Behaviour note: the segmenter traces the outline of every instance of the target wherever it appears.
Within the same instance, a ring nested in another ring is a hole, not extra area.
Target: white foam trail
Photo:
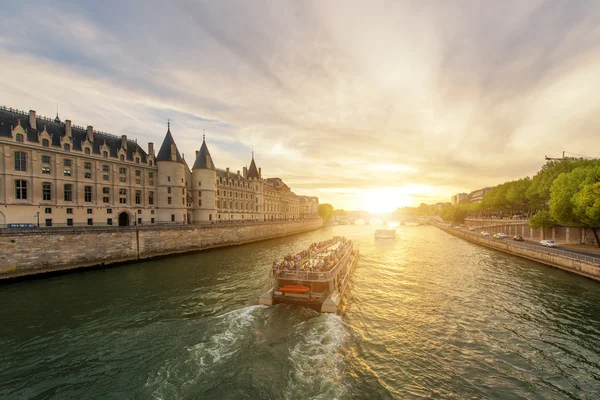
[[[205,340],[187,349],[188,353],[187,357],[176,359],[171,362],[166,362],[153,377],[149,377],[146,383],[146,387],[155,387],[152,396],[156,399],[170,399],[181,398],[186,389],[204,379],[210,379],[210,374],[214,371],[216,366],[229,360],[241,351],[252,337],[248,332],[255,320],[255,312],[260,309],[268,307],[261,305],[256,305],[236,310],[214,317],[214,322],[205,336]]]
[[[289,358],[293,365],[293,369],[289,376],[287,389],[285,395],[285,399],[325,399],[340,398],[345,391],[342,380],[344,360],[340,351],[347,335],[344,325],[340,316],[332,314],[325,314],[295,326],[299,335],[298,342],[289,350]]]

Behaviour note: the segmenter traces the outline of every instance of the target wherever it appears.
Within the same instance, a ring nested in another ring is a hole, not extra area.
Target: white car
[[[484,231],[483,232],[482,230],[481,235],[488,237],[490,236],[488,232]]]
[[[506,238],[509,236],[504,233],[497,233],[496,236],[498,238]]]
[[[542,240],[541,242],[540,240],[540,245],[543,246],[547,247],[551,247],[555,248],[558,247],[556,243],[552,240]]]

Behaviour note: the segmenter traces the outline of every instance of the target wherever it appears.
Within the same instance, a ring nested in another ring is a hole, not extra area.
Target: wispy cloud
[[[298,193],[315,194],[341,208],[362,208],[366,192],[376,193],[383,188],[398,197],[398,203],[445,200],[455,191],[471,190],[532,174],[543,164],[543,156],[564,151],[597,157],[600,148],[597,75],[600,65],[600,7],[594,0],[577,2],[512,0],[494,3],[467,0],[442,3],[379,1],[362,4],[337,1],[227,2],[178,1],[173,3],[124,1],[86,2],[9,0],[0,4],[1,103],[20,108],[34,107],[41,115],[52,115],[58,101],[61,117],[118,134],[123,133],[160,144],[170,117],[176,141],[192,157],[204,129],[216,165],[237,170],[249,162],[252,145],[264,175],[282,177]]]

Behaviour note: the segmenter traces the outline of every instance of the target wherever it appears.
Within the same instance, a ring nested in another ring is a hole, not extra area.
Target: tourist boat
[[[394,228],[387,228],[385,229],[379,229],[375,230],[374,237],[377,239],[395,239],[396,237],[396,229]]]
[[[296,259],[300,255],[301,259],[294,262],[294,266],[285,267],[283,263],[275,263],[270,274],[271,278],[270,289],[259,297],[259,304],[270,305],[285,303],[306,306],[324,313],[334,313],[338,311],[344,292],[348,284],[351,273],[358,259],[359,250],[354,248],[353,242],[342,237],[335,237],[319,246],[312,245],[309,249],[287,259]]]

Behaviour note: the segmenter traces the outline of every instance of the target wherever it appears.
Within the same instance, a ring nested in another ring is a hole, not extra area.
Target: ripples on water
[[[342,226],[282,239],[115,268],[0,286],[0,399],[43,398],[72,399],[92,398],[217,399],[337,399],[442,398],[557,398],[600,399],[600,284],[580,277],[466,243],[432,227],[399,227],[396,241],[374,241],[371,227]],[[265,307],[256,305],[257,296],[266,288],[268,270],[272,261],[335,234],[342,234],[357,241],[362,253],[339,315],[322,315],[311,310],[283,305]]]

